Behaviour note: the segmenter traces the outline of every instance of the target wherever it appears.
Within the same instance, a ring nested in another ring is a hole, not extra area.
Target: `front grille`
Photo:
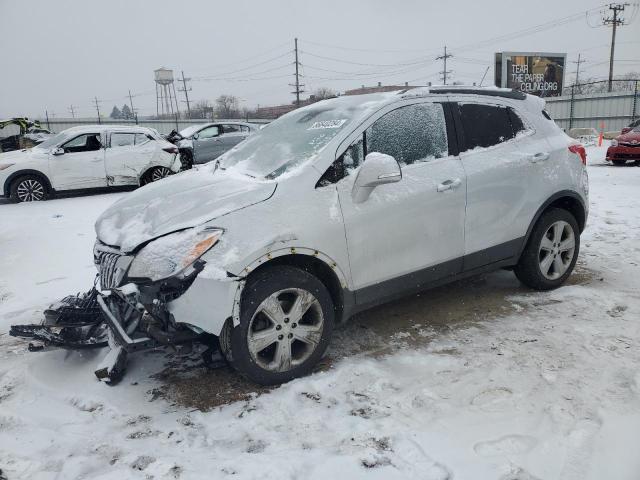
[[[619,145],[621,146],[635,148],[640,148],[640,143],[632,143],[620,142]]]
[[[105,290],[117,287],[120,279],[116,273],[116,264],[121,255],[116,253],[102,252],[98,252],[96,263],[98,263],[101,289]]]

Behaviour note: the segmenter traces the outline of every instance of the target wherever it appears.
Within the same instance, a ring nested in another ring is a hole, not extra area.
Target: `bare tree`
[[[225,119],[238,118],[241,114],[239,107],[239,99],[232,95],[223,94],[216,99],[216,115],[220,118],[227,118]]]
[[[325,87],[320,87],[315,90],[311,96],[313,98],[317,100],[322,100],[335,97],[336,93],[333,89]]]
[[[211,103],[207,100],[201,100],[193,104],[191,108],[191,118],[203,119],[212,118],[214,109]]]

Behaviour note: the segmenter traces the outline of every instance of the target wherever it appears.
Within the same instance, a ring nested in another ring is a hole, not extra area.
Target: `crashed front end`
[[[94,261],[99,272],[99,294],[97,300],[109,329],[109,344],[111,351],[95,372],[101,380],[113,381],[121,375],[129,353],[160,346],[175,345],[191,342],[208,335],[219,335],[227,319],[232,318],[242,280],[219,267],[207,263],[204,256],[219,243],[224,233],[222,229],[211,227],[199,227],[186,229],[156,238],[128,253],[97,240],[94,247]]]

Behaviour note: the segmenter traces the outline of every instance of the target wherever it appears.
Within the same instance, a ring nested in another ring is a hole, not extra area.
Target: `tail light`
[[[583,145],[579,144],[573,144],[568,147],[568,148],[570,152],[579,155],[582,163],[584,165],[586,165],[587,157],[586,151]]]
[[[171,154],[178,154],[179,152],[178,148],[176,146],[172,145],[163,148],[164,151]]]

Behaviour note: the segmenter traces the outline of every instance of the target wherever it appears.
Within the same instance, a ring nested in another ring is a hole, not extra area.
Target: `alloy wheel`
[[[153,170],[153,171],[151,175],[151,182],[153,182],[167,177],[172,174],[171,170],[165,167],[158,167]]]
[[[42,183],[37,180],[29,178],[24,180],[19,183],[16,190],[16,194],[18,198],[21,202],[25,202],[38,201],[43,200],[45,195],[45,189]]]
[[[553,222],[542,237],[539,249],[539,264],[541,273],[548,279],[554,280],[565,274],[571,265],[575,251],[575,235],[573,229],[570,224],[561,220]]]
[[[320,342],[324,326],[324,318],[319,301],[312,293],[306,290],[295,288],[291,288],[275,292],[268,297],[259,305],[254,314],[249,325],[247,340],[248,347],[252,360],[265,370],[273,372],[285,372],[303,363],[313,354]]]

